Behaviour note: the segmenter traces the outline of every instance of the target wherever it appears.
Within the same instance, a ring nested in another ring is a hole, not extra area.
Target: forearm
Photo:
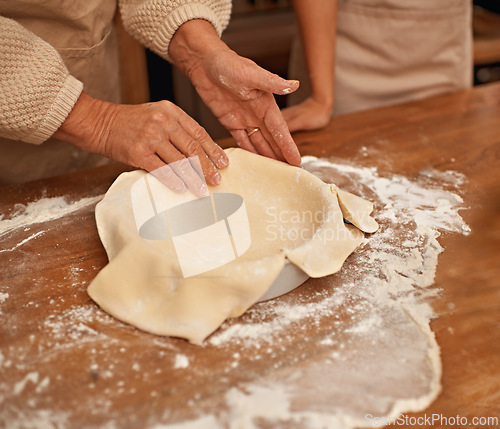
[[[184,24],[177,30],[172,39],[169,48],[169,56],[176,66],[180,69],[182,73],[189,77],[191,71],[205,57],[217,55],[217,52],[228,51],[229,49],[226,44],[222,41],[211,23],[204,20],[197,19],[189,21]]]
[[[301,35],[308,71],[310,79],[313,99],[332,109],[334,101],[334,83],[335,61],[336,30],[337,14],[337,0],[294,0],[294,6]]]

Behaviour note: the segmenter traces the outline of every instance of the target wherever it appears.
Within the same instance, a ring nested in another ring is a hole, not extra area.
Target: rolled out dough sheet
[[[109,259],[108,265],[102,269],[88,288],[89,295],[101,308],[118,319],[150,333],[184,338],[198,345],[228,318],[240,316],[266,292],[281,271],[287,259],[312,277],[322,277],[337,272],[347,258],[363,240],[363,232],[375,232],[379,225],[370,217],[373,207],[370,202],[325,183],[307,171],[239,149],[226,149],[230,162],[228,167],[221,171],[222,180],[220,185],[209,190],[213,193],[231,193],[241,195],[245,204],[250,227],[251,243],[247,251],[236,259],[210,271],[189,277],[183,276],[172,240],[146,240],[139,235],[132,206],[131,191],[134,184],[148,173],[141,171],[124,173],[117,178],[95,210],[99,234]],[[159,182],[154,185],[162,187],[164,201],[179,197]],[[157,180],[149,173],[148,180]]]

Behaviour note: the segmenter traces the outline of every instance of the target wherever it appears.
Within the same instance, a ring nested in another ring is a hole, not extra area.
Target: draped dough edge
[[[373,210],[373,204],[369,201],[348,192],[342,190],[333,184],[330,184],[332,191],[337,194],[340,206],[344,219],[351,223],[366,233],[372,233],[378,230],[378,223],[370,215]]]
[[[104,310],[118,319],[153,334],[185,338],[194,344],[199,344],[214,331],[229,317],[238,317],[256,301],[255,294],[264,293],[280,272],[284,264],[284,256],[276,255],[254,262],[255,277],[244,274],[249,271],[244,262],[228,264],[224,273],[221,269],[214,270],[205,278],[171,279],[168,283],[169,270],[176,273],[176,267],[169,265],[172,261],[152,246],[148,246],[143,242],[137,240],[124,248],[111,263],[102,270],[88,288],[88,294]],[[121,267],[127,267],[126,276]],[[238,278],[238,283],[234,283],[234,278]],[[254,281],[258,287],[252,288]],[[179,291],[174,297],[170,294]]]
[[[143,170],[122,174],[110,188],[95,210],[98,230],[110,262],[96,277],[87,289],[90,297],[109,314],[140,329],[151,333],[185,338],[198,345],[228,318],[240,316],[265,293],[283,268],[286,257],[309,275],[315,277],[328,275],[338,271],[347,257],[362,242],[363,234],[355,226],[343,224],[343,216],[349,216],[351,224],[373,230],[369,215],[372,209],[371,203],[366,204],[347,193],[339,195],[338,188],[326,184],[307,171],[238,149],[227,149],[231,166],[221,171],[222,184],[210,190],[217,192],[233,192],[241,195],[246,203],[253,243],[245,254],[221,267],[193,277],[183,278],[172,241],[153,241],[140,238],[135,223],[130,194],[132,185],[146,174]],[[314,234],[303,242],[270,242],[262,226],[266,206],[272,203],[287,209],[300,208],[306,210],[313,206],[325,210],[326,216],[322,224],[305,226],[314,228]],[[360,217],[358,211],[360,205],[365,210]]]

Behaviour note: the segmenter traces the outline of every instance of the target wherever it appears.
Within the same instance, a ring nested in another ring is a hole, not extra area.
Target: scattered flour
[[[221,407],[205,408],[194,390],[190,401],[200,418],[176,424],[159,425],[153,420],[140,426],[156,429],[238,428],[251,429],[262,427],[347,428],[367,426],[364,416],[368,413],[380,417],[424,409],[434,400],[440,389],[441,365],[438,346],[428,324],[434,314],[428,300],[439,292],[433,285],[439,254],[444,250],[437,240],[443,232],[469,234],[469,229],[458,212],[465,207],[458,193],[465,177],[454,172],[425,171],[413,179],[395,175],[382,177],[375,168],[366,168],[305,156],[302,166],[322,178],[375,203],[375,216],[381,227],[378,232],[369,236],[336,275],[309,281],[309,294],[296,290],[293,300],[284,297],[255,305],[243,317],[227,321],[203,346],[220,356],[227,356],[227,361],[220,362],[226,372],[241,375],[246,371],[246,359],[263,363],[257,372],[224,390]],[[114,366],[122,361],[107,360],[112,348],[127,358],[127,343],[122,343],[112,334],[117,322],[91,305],[83,305],[77,299],[72,307],[62,311],[57,310],[57,298],[49,302],[54,307],[41,324],[49,343],[38,346],[47,362],[59,353],[86,343],[88,352],[88,377],[110,382],[124,373]],[[26,395],[30,401],[39,401],[61,380],[56,377],[52,381],[40,367],[29,373],[30,367],[22,368],[24,348],[0,352],[0,368],[20,371],[13,386],[0,383],[0,424],[8,422],[10,428],[71,427],[72,415],[67,409],[47,410],[51,406],[41,402],[38,409],[28,404],[21,408],[15,406],[15,398]],[[20,207],[10,219],[0,220],[0,236],[28,225],[56,219],[100,200],[101,196],[68,203],[62,197],[43,199]],[[121,380],[114,389],[78,399],[78,406],[86,407],[96,416],[108,416],[109,420],[99,427],[120,427],[119,416],[109,414],[115,400],[125,391]],[[170,339],[154,338],[151,345],[161,348],[158,357],[174,356],[173,369],[182,369],[193,376],[194,387],[198,369],[193,356],[185,349],[180,353]],[[133,363],[141,356],[130,356],[126,366],[138,377],[158,378],[146,373],[147,364]],[[69,273],[68,281],[78,283],[79,270],[78,266]],[[34,234],[17,244],[16,248],[39,235]],[[9,298],[9,293],[0,293],[0,304]],[[224,389],[222,377],[213,388]],[[136,333],[146,346],[146,336]],[[157,392],[151,391],[151,397],[156,399]],[[109,329],[92,329],[108,325]]]
[[[217,428],[218,426],[217,420],[212,416],[204,416],[198,419],[175,424],[158,424],[151,427],[150,429],[202,429]]]
[[[50,378],[47,376],[43,378],[37,386],[35,390],[39,395],[41,393],[49,386],[50,382]]]
[[[0,220],[0,237],[12,231],[30,224],[36,224],[45,222],[60,218],[70,213],[92,204],[99,202],[103,198],[103,194],[99,196],[84,198],[69,204],[64,197],[43,198],[25,205],[18,204],[15,211],[9,219]]]
[[[39,376],[38,372],[30,372],[20,381],[15,384],[13,390],[13,394],[15,395],[19,395],[25,388],[28,382],[32,382],[33,384],[37,384],[38,382]]]
[[[35,233],[18,243],[13,247],[9,249],[4,249],[0,250],[0,253],[5,252],[9,252],[13,251],[27,242],[45,233],[45,231],[40,231],[36,233]]]
[[[292,374],[280,370],[280,363],[275,364],[276,371],[266,374],[265,380],[244,383],[226,393],[227,413],[218,417],[219,427],[257,428],[262,420],[269,423],[286,422],[309,428],[337,427],[346,428],[367,426],[364,416],[369,413],[375,416],[395,416],[402,412],[423,410],[432,402],[440,391],[441,365],[438,346],[428,324],[434,315],[427,299],[439,292],[433,285],[439,255],[443,250],[437,239],[443,231],[467,234],[471,231],[458,212],[464,208],[462,199],[456,192],[466,178],[458,173],[427,170],[413,180],[397,175],[382,178],[375,168],[361,167],[305,156],[302,166],[327,182],[332,182],[349,191],[373,201],[375,205],[375,216],[381,227],[378,232],[365,239],[364,243],[337,275],[315,280],[320,291],[317,297],[302,302],[297,297],[292,304],[287,300],[262,303],[250,309],[244,321],[239,319],[227,321],[208,341],[211,346],[224,347],[235,345],[244,348],[261,350],[284,341],[284,333],[293,330],[298,335],[312,325],[323,326],[328,322],[330,330],[314,344],[308,344],[309,350],[332,349],[331,359],[308,362],[300,372]]]
[[[16,416],[12,412],[12,417],[8,419],[8,429],[48,429],[68,427],[68,422],[67,415],[63,413],[55,415],[53,411],[49,409],[42,410],[36,410]]]
[[[189,361],[188,357],[182,354],[178,354],[175,356],[174,369],[185,368],[187,368],[189,365]]]
[[[290,405],[289,394],[282,388],[274,386],[269,387],[265,386],[249,385],[247,392],[236,388],[230,389],[226,395],[230,415],[231,427],[240,428],[246,428],[253,427],[253,421],[256,419],[279,419],[283,416],[290,415]]]

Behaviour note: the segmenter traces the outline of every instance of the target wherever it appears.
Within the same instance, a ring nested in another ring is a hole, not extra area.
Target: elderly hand
[[[153,172],[164,184],[175,191],[182,192],[189,190],[200,197],[207,193],[206,186],[195,166],[190,163],[187,157],[198,156],[207,183],[214,185],[220,183],[220,175],[216,169],[228,166],[228,158],[222,149],[213,142],[206,131],[176,105],[166,101],[135,105],[119,105],[98,100],[83,92],[68,117],[53,137],[72,143],[85,150],[103,155],[115,160]]]
[[[324,102],[318,100],[313,97],[311,97],[296,105],[283,109],[282,113],[290,131],[291,132],[302,130],[312,130],[325,127],[329,122],[331,118],[332,103],[326,101]]]
[[[175,34],[170,44],[169,54],[181,71],[188,76],[205,103],[236,140],[239,146],[245,149],[298,166],[301,162],[300,154],[272,94],[287,94],[296,90],[299,85],[298,81],[288,81],[259,67],[251,60],[241,57],[231,50],[220,40],[211,24],[203,20],[192,20],[182,25]]]

